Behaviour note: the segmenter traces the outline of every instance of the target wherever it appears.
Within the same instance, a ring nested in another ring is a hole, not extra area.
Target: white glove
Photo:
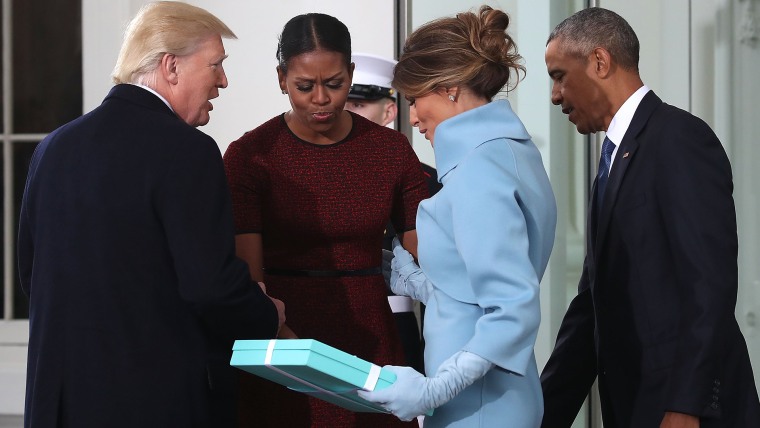
[[[394,256],[391,262],[392,270],[390,280],[390,286],[395,295],[408,296],[425,304],[433,291],[433,286],[424,273],[414,260],[413,256],[403,248],[397,238],[393,239],[393,252]]]
[[[493,367],[492,363],[475,354],[464,351],[459,351],[443,363],[439,368],[435,376],[429,378],[409,367],[387,366],[383,367],[396,374],[397,379],[390,387],[376,391],[358,391],[358,395],[364,399],[382,406],[403,421],[408,421],[446,403],[459,394],[462,390],[482,377]]]

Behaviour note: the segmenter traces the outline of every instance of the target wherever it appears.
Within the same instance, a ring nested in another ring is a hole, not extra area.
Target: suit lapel
[[[607,182],[604,205],[596,217],[597,221],[595,248],[599,248],[604,241],[611,216],[612,210],[618,198],[618,191],[624,178],[629,165],[634,158],[640,142],[638,136],[644,128],[651,115],[663,102],[655,95],[653,91],[649,91],[644,97],[638,107],[616,153],[611,172]]]

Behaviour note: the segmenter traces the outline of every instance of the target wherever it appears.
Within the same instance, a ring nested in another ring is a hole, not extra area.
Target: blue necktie
[[[616,145],[608,138],[606,136],[602,146],[602,147],[597,178],[597,208],[601,209],[604,197],[604,193],[608,179],[611,162],[611,157]]]

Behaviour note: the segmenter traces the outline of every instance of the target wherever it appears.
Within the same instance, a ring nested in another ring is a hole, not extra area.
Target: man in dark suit
[[[552,102],[560,107],[581,134],[604,131],[608,140],[602,150],[612,156],[601,163],[599,176],[594,183],[589,208],[587,252],[578,293],[564,317],[553,353],[541,375],[545,404],[544,428],[570,427],[594,380],[598,379],[605,428],[624,427],[734,427],[760,427],[760,408],[747,348],[734,315],[737,293],[737,237],[731,167],[719,139],[701,119],[663,102],[644,85],[638,74],[639,44],[636,35],[625,20],[611,11],[593,7],[575,14],[558,25],[548,39],[545,57],[548,71],[553,82]]]
[[[251,281],[247,265],[235,257],[231,204],[219,149],[211,138],[194,128],[209,122],[210,101],[228,84],[221,61],[226,57],[221,37],[235,37],[228,27],[205,10],[178,2],[157,2],[144,7],[128,28],[114,74],[116,85],[97,109],[53,132],[39,144],[32,159],[21,209],[18,251],[21,284],[30,301],[30,330],[25,418],[25,427],[207,427],[232,426],[234,400],[230,397],[232,384],[226,377],[233,339],[273,338],[284,321],[284,306]]]

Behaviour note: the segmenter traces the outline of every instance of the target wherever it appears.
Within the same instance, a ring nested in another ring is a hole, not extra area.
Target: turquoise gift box
[[[388,413],[384,408],[362,399],[355,393],[359,389],[372,390],[385,388],[396,380],[395,374],[369,362],[313,339],[275,339],[271,340],[235,340],[230,365],[283,385],[293,390],[307,394],[356,412]]]

